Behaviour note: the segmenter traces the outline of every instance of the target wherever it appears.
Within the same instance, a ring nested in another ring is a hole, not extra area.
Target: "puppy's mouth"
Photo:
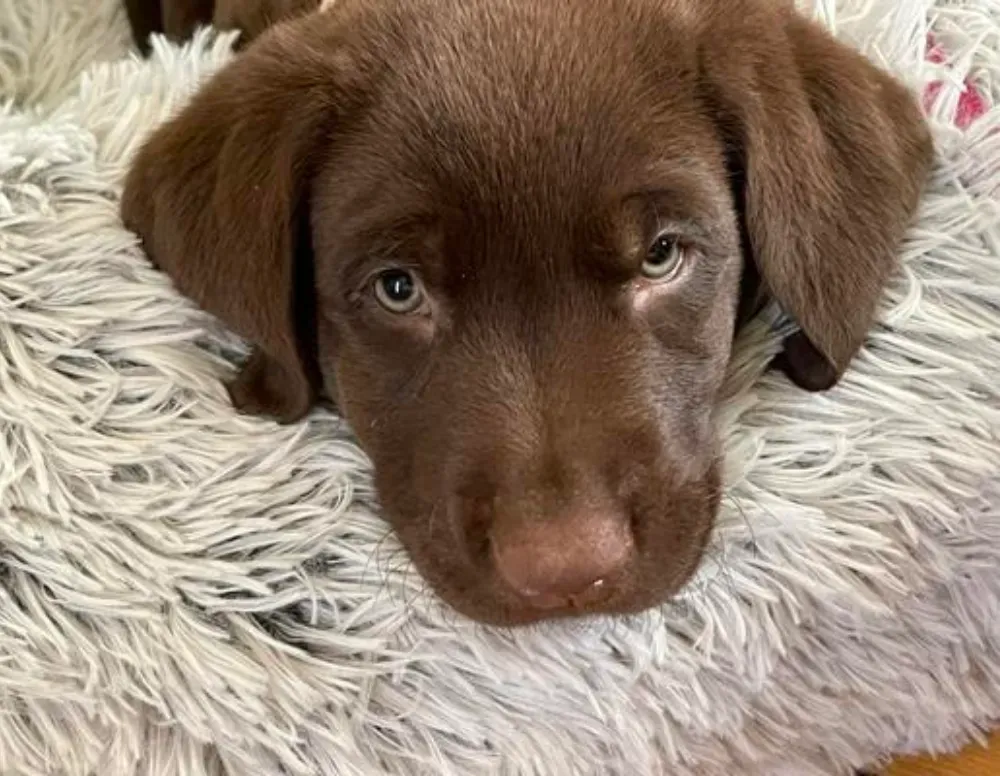
[[[709,531],[705,531],[705,538],[692,548],[681,565],[673,569],[669,578],[653,578],[634,573],[607,580],[597,580],[587,589],[565,595],[542,593],[532,596],[526,596],[510,589],[503,580],[493,577],[491,588],[481,597],[473,601],[463,598],[456,598],[445,591],[438,591],[446,603],[465,616],[484,624],[502,627],[532,625],[549,621],[591,617],[625,617],[639,614],[667,603],[683,589],[698,569],[706,547]]]

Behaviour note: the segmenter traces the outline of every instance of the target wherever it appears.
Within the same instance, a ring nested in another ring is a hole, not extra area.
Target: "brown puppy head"
[[[568,613],[637,611],[663,600],[682,585],[697,565],[720,498],[719,452],[711,422],[736,323],[742,282],[759,278],[758,296],[774,296],[802,326],[783,356],[787,373],[803,387],[826,388],[842,374],[864,338],[931,159],[929,137],[913,101],[900,85],[779,3],[756,0],[338,0],[333,10],[274,27],[211,81],[184,112],[157,132],[139,155],[125,187],[124,218],[180,289],[256,343],[255,353],[230,391],[238,407],[291,421],[302,416],[322,392],[334,397],[372,458],[385,511],[421,572],[447,602],[478,620],[515,624]]]

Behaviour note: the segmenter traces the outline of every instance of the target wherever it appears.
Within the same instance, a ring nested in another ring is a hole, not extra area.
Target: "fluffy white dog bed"
[[[1000,108],[959,129],[955,118],[964,91],[991,105],[1000,97],[1000,6],[996,0],[883,0],[817,4],[817,11],[843,35],[923,89],[930,82],[941,159],[877,330],[844,385],[828,395],[808,396],[762,369],[776,342],[762,325],[747,333],[734,366],[725,416],[730,491],[705,567],[680,600],[636,619],[495,631],[460,620],[428,594],[376,514],[366,461],[339,420],[321,411],[294,428],[235,415],[220,385],[242,345],[182,299],[148,265],[116,215],[122,173],[139,140],[228,57],[228,41],[203,36],[183,51],[160,44],[151,63],[128,57],[118,0],[0,0],[0,245],[0,774],[7,776],[330,776],[334,774],[580,775],[839,773],[895,750],[956,747],[1000,714]]]

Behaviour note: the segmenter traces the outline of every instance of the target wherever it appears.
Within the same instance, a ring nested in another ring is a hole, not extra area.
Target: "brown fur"
[[[720,499],[720,469],[712,419],[742,301],[774,296],[803,328],[787,345],[781,366],[801,386],[818,390],[836,383],[863,342],[933,156],[929,135],[914,101],[901,85],[778,1],[762,0],[339,0],[333,10],[273,26],[207,84],[187,109],[156,132],[136,158],[124,192],[123,217],[178,288],[256,344],[254,355],[230,390],[237,407],[290,422],[302,417],[322,394],[336,401],[372,458],[385,511],[422,574],[451,605],[480,621],[516,623],[572,613],[636,611],[662,601],[686,581],[699,562]],[[418,272],[429,299],[415,314],[394,315],[379,307],[372,291],[374,272],[399,265]],[[667,224],[681,236],[689,258],[681,278],[663,286],[638,277],[647,244]]]

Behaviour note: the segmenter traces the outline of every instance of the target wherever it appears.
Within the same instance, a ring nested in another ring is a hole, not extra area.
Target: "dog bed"
[[[1000,718],[1000,107],[1000,7],[995,0],[818,0],[809,7],[834,30],[923,92],[941,156],[875,332],[843,384],[828,394],[806,395],[764,368],[779,340],[763,320],[746,330],[732,365],[722,422],[727,454],[727,496],[704,566],[678,600],[631,619],[570,622],[513,630],[491,629],[462,620],[428,593],[378,514],[368,464],[342,421],[324,410],[289,428],[234,413],[220,384],[246,350],[243,343],[180,297],[147,262],[117,214],[123,171],[141,139],[229,57],[232,38],[202,34],[186,48],[159,43],[148,63],[128,53],[126,23],[116,0],[0,0],[0,500],[0,774],[11,776],[546,775],[838,774],[898,752],[954,749]]]

